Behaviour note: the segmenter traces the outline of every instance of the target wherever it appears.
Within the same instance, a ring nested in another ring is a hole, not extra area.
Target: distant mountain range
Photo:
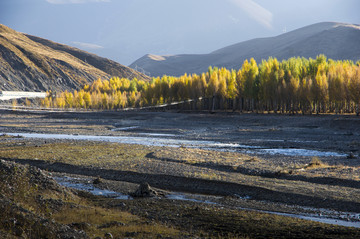
[[[255,39],[238,43],[215,51],[208,54],[201,54],[193,55],[189,54],[161,56],[148,54],[132,63],[130,67],[134,69],[141,69],[153,76],[160,76],[165,75],[179,76],[185,73],[201,73],[207,71],[209,66],[225,67],[229,69],[239,69],[245,59],[249,59],[253,57],[259,64],[262,59],[267,59],[271,56],[281,60],[299,56],[307,58],[316,58],[317,55],[324,54],[329,58],[336,60],[351,60],[356,61],[360,60],[360,25],[331,22],[324,22],[311,25],[286,33],[273,37]]]
[[[84,85],[100,78],[104,79],[108,79],[112,76],[131,78],[135,77],[140,80],[149,80],[151,78],[130,68],[110,60],[66,45],[60,44],[34,36],[23,34],[9,28],[0,24],[0,90],[42,91],[50,90],[55,91],[71,90],[78,89]]]

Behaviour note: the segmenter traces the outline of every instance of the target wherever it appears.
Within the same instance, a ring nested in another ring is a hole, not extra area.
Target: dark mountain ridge
[[[293,57],[316,58],[317,55],[324,54],[329,58],[336,60],[349,60],[356,61],[360,60],[360,25],[331,22],[323,22],[304,27],[275,37],[259,38],[246,41],[222,48],[207,54],[190,55],[192,54],[161,56],[148,54],[131,64],[130,67],[135,68],[141,68],[148,72],[153,76],[172,75],[179,76],[185,73],[199,73],[207,71],[209,66],[225,67],[229,69],[239,69],[245,59],[254,58],[259,64],[263,58],[275,57],[279,60],[287,59]]]

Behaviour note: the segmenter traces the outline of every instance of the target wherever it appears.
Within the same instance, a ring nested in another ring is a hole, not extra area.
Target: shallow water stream
[[[125,200],[132,199],[129,195],[127,195],[117,192],[105,189],[101,189],[94,186],[93,184],[89,183],[81,183],[78,178],[74,178],[66,176],[64,177],[53,177],[54,180],[59,184],[66,187],[75,189],[89,192],[94,195],[109,197],[117,199],[121,199]]]
[[[263,210],[252,209],[250,208],[236,207],[240,210],[248,210],[284,216],[319,222],[328,224],[360,228],[360,214],[356,213],[348,212],[331,211],[326,209],[311,208],[307,208],[303,207],[303,209],[316,212],[321,211],[324,215],[315,215],[315,213],[311,213],[307,214],[303,213],[301,214],[287,213]],[[97,195],[114,198],[114,199],[129,200],[133,199],[131,196],[105,189],[101,189],[96,187],[91,183],[85,183],[78,181],[81,179],[66,176],[64,177],[53,177],[60,185],[71,188],[79,190],[87,191],[95,195]],[[204,203],[206,204],[223,206],[220,201],[221,201],[222,197],[216,196],[207,196],[194,194],[182,193],[171,192],[164,197],[167,199],[174,200],[189,201],[197,203]],[[249,197],[241,199],[250,199]]]
[[[7,133],[8,135],[25,137],[25,138],[48,139],[83,140],[107,142],[130,144],[135,144],[149,146],[186,147],[198,148],[210,150],[233,151],[250,154],[275,155],[295,156],[324,157],[346,157],[347,154],[336,152],[312,150],[296,148],[264,148],[260,146],[246,145],[234,143],[226,143],[213,141],[199,140],[193,140],[179,139],[177,135],[167,134],[152,134],[140,133],[139,136],[107,136],[85,135],[55,134],[20,133]]]

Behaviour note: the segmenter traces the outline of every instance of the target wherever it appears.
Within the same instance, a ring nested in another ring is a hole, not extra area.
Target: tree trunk
[[[232,104],[233,107],[232,108],[233,112],[235,112],[237,108],[237,98],[232,99],[233,103]]]
[[[241,114],[243,110],[243,99],[241,96],[239,99],[239,110]]]
[[[216,99],[214,95],[212,98],[212,105],[211,112],[214,112],[215,108],[215,101]]]

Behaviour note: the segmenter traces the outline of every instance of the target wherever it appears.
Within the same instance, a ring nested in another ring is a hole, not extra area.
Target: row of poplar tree
[[[200,74],[184,75],[179,77],[165,76],[154,78],[150,83],[135,79],[130,80],[113,76],[110,80],[98,80],[89,85],[85,85],[80,91],[58,93],[55,97],[52,93],[43,101],[43,105],[47,107],[96,109],[120,109],[128,107],[135,107],[152,106],[167,103],[186,101],[191,100],[191,110],[214,110],[267,111],[293,113],[359,113],[360,95],[360,62],[355,64],[351,61],[335,61],[327,58],[323,55],[319,55],[316,59],[292,58],[279,62],[275,57],[264,60],[258,65],[254,59],[245,60],[240,70],[230,70],[223,68],[210,67],[207,72]]]

